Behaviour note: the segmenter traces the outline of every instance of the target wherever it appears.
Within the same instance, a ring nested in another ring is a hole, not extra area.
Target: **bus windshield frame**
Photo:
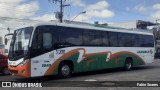
[[[14,31],[14,36],[13,34],[12,40],[10,45],[9,56],[9,60],[11,61],[15,61],[19,59],[25,57],[23,56],[27,55],[29,47],[29,43],[30,39],[33,29],[33,27],[27,27],[19,29],[18,29]]]

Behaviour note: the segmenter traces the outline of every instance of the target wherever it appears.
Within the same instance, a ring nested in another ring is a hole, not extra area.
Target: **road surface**
[[[160,88],[154,87],[115,87],[108,87],[102,86],[106,84],[109,85],[114,86],[114,82],[113,84],[112,81],[137,81],[140,83],[142,81],[149,81],[147,82],[154,81],[160,81],[160,59],[155,59],[155,62],[153,63],[137,67],[130,71],[125,71],[121,68],[115,69],[109,69],[97,71],[92,72],[88,72],[73,74],[73,76],[69,78],[65,79],[61,79],[56,76],[41,77],[28,79],[20,77],[15,76],[7,75],[0,74],[0,81],[6,81],[23,82],[31,82],[42,83],[42,86],[49,86],[51,87],[39,88],[30,88],[32,90],[38,89],[39,90],[49,90],[52,88],[58,90],[64,90],[68,89],[73,90],[98,90],[96,89],[103,90],[118,90],[116,89],[125,90],[133,90],[137,89],[142,90],[140,89],[150,90],[151,88],[154,90],[160,90]],[[19,90],[23,89],[24,90],[29,88],[19,88],[18,88]],[[12,89],[10,88],[6,88],[3,89],[10,90]],[[125,82],[125,84],[128,84],[132,82],[130,82]],[[88,81],[93,81],[90,83],[88,83]],[[97,83],[92,83],[94,81]],[[12,88],[13,89],[18,89],[16,88]],[[117,82],[119,83],[121,82]],[[159,84],[160,86],[160,83]],[[99,85],[100,84],[102,85]]]

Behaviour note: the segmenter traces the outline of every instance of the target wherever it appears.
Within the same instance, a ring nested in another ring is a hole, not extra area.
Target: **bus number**
[[[50,67],[52,65],[50,64],[42,64],[42,67]]]

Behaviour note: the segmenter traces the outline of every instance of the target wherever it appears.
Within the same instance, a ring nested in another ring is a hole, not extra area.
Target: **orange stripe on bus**
[[[45,75],[52,75],[55,70],[58,66],[58,63],[62,60],[64,60],[75,54],[80,50],[84,50],[84,54],[85,53],[85,49],[83,48],[80,48],[73,50],[66,53],[54,62],[51,66],[45,73]]]
[[[115,57],[119,56],[120,55],[128,54],[134,56],[140,60],[144,63],[146,62],[142,59],[142,58],[135,54],[131,52],[126,51],[122,51],[120,52],[116,52],[118,53],[111,54],[110,60],[114,58]]]

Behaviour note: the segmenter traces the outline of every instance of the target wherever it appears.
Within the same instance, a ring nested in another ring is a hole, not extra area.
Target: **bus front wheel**
[[[58,76],[61,78],[66,78],[71,76],[72,72],[71,65],[68,64],[70,63],[64,63],[66,62],[62,63],[59,65],[58,72]]]
[[[127,71],[132,69],[133,65],[132,59],[131,58],[127,58],[125,61],[125,64],[124,69],[127,70]]]

